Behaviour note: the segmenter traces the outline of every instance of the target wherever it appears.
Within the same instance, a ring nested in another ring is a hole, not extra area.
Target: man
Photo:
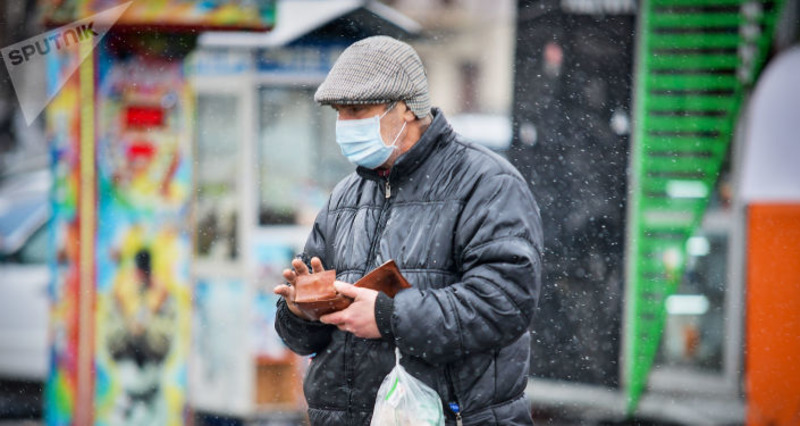
[[[314,96],[317,102],[337,110],[336,138],[345,156],[359,167],[337,185],[316,220],[303,252],[283,274],[289,284],[274,289],[280,296],[275,327],[286,344],[298,354],[312,355],[304,385],[312,425],[369,425],[378,388],[395,363],[394,347],[400,348],[404,368],[439,393],[448,424],[479,425],[532,424],[529,405],[524,395],[529,368],[530,336],[528,330],[539,296],[542,234],[538,208],[523,178],[507,161],[485,149],[463,142],[447,123],[441,111],[430,107],[427,79],[420,59],[410,45],[381,35],[355,42],[343,52]],[[292,302],[296,276],[336,269],[336,291],[355,300],[348,308],[310,322]],[[399,292],[393,300],[384,294],[349,284],[392,258],[413,287]]]

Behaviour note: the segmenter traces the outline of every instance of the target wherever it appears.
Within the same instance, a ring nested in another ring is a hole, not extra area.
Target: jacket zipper
[[[380,239],[383,229],[383,224],[384,216],[388,208],[389,202],[391,195],[391,188],[389,182],[389,176],[387,176],[384,185],[384,190],[385,200],[381,209],[381,210],[376,227],[376,232],[371,244],[365,268],[370,268],[369,267],[374,261],[376,254],[378,242]],[[353,382],[351,369],[347,368],[349,364],[345,361],[345,366],[346,372],[345,377],[349,388],[351,388],[351,392],[348,396],[348,406],[352,406],[352,384]],[[345,347],[350,349],[352,351],[350,333],[345,333]],[[344,356],[346,357],[348,351],[345,349]],[[368,271],[365,270],[364,275]]]
[[[383,203],[376,228],[376,232],[371,244],[366,265],[366,269],[373,263],[375,258],[377,255],[377,248],[384,226],[385,226],[384,219],[390,203],[391,194],[390,175],[385,178],[384,185],[384,198],[385,202]],[[365,268],[365,274],[368,272]]]
[[[460,408],[458,404],[454,402],[452,402],[448,404],[450,409],[455,414],[457,426],[463,426],[462,418],[460,412]]]
[[[458,402],[458,398],[456,394],[450,371],[449,365],[445,365],[445,377],[450,395],[452,401],[448,402],[448,406],[451,411],[455,416],[457,426],[461,426],[463,425],[461,413],[461,408]]]

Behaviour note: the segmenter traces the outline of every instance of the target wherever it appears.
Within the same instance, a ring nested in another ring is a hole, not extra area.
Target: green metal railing
[[[643,0],[640,5],[639,41],[635,74],[635,111],[628,243],[629,298],[625,336],[624,373],[629,414],[635,413],[659,347],[666,316],[665,301],[678,287],[684,270],[687,240],[697,229],[717,180],[721,165],[727,155],[744,95],[755,80],[765,61],[783,0]]]

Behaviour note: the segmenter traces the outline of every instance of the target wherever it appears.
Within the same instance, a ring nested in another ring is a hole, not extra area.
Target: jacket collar
[[[452,131],[443,114],[439,108],[431,108],[433,119],[429,126],[418,141],[414,144],[410,150],[398,157],[390,172],[390,177],[402,176],[409,175],[428,159],[436,145],[441,141],[446,140],[443,136]],[[376,170],[364,168],[359,166],[356,170],[359,175],[364,178],[377,181],[383,179]]]

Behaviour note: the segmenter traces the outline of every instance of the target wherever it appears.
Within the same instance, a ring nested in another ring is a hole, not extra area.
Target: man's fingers
[[[292,265],[297,275],[304,275],[309,273],[307,267],[303,261],[299,259],[295,259],[292,261]]]
[[[313,273],[319,273],[324,271],[324,269],[321,260],[317,257],[313,257],[310,262],[311,264]]]
[[[296,276],[295,272],[289,269],[284,269],[282,273],[283,277],[290,283],[293,284],[296,280]]]
[[[281,284],[281,285],[276,286],[273,290],[274,294],[282,296],[285,298],[289,298],[291,290],[289,286]]]
[[[283,275],[289,282],[293,283],[297,276],[309,274],[308,266],[300,259],[295,259],[290,263],[295,271],[287,270],[289,269],[283,271]],[[323,272],[324,268],[321,261],[318,257],[313,257],[310,262],[312,267],[313,273]]]
[[[341,294],[350,298],[355,299],[357,296],[360,290],[364,290],[358,288],[351,284],[340,281],[335,281],[334,286],[337,292]]]
[[[289,310],[296,316],[304,319],[313,321],[314,319],[309,317],[299,309],[297,305],[294,302],[294,288],[284,284],[276,286],[273,290],[274,293],[283,297]]]
[[[319,318],[320,322],[327,324],[338,325],[343,322],[343,318],[339,310],[339,312],[329,313],[331,314],[324,315]]]

